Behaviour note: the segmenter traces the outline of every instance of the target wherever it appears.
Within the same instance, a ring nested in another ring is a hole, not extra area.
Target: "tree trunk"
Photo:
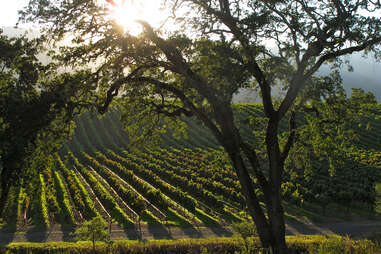
[[[262,209],[259,204],[259,201],[255,194],[252,183],[250,183],[251,179],[244,164],[241,156],[237,153],[228,153],[232,161],[240,182],[243,194],[246,200],[249,212],[256,226],[261,241],[262,247],[272,249],[274,254],[283,254],[287,253],[287,247],[285,239],[285,224],[282,204],[280,195],[275,195],[271,192],[271,207],[267,207],[269,220],[267,220]],[[276,192],[280,194],[280,191]]]
[[[250,214],[256,226],[263,248],[271,248],[274,254],[287,254],[287,246],[285,240],[285,228],[281,194],[281,182],[283,169],[283,165],[277,137],[277,130],[279,122],[277,117],[270,119],[266,136],[267,149],[269,160],[269,185],[261,186],[263,192],[265,197],[265,202],[267,209],[268,219],[266,218],[264,209],[260,205],[259,200],[255,192],[254,185],[242,156],[241,151],[242,140],[238,129],[234,123],[233,113],[230,105],[215,105],[215,115],[221,130],[220,136],[214,133],[216,138],[221,143],[228,154],[232,162],[241,186],[241,190],[246,202]],[[251,165],[254,167],[257,165]]]
[[[282,205],[281,188],[284,167],[284,163],[281,152],[279,147],[278,134],[278,127],[279,121],[275,115],[274,117],[269,120],[266,132],[266,146],[268,158],[269,166],[269,184],[271,200],[267,204],[267,211],[275,242],[276,243],[272,246],[274,253],[278,253],[280,254],[287,253],[287,246],[285,240],[285,228],[284,213]]]
[[[275,242],[274,246],[272,246],[274,253],[287,253],[287,247],[285,239],[285,228],[284,213],[282,205],[282,201],[280,195],[272,195],[272,206],[270,210],[268,207],[268,214],[270,223],[275,241]]]
[[[246,200],[246,203],[248,207],[248,210],[257,228],[257,231],[261,241],[261,243],[264,248],[269,248],[276,242],[271,231],[271,228],[259,203],[259,201],[255,193],[251,179],[243,162],[241,155],[234,149],[229,149],[228,153],[233,163],[234,168],[239,179],[241,186],[242,192]]]
[[[93,232],[92,237],[93,251],[94,254],[96,253],[95,244],[95,236]]]

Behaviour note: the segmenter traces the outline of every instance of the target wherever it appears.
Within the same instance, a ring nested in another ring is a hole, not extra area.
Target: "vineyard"
[[[185,119],[188,126],[188,138],[174,139],[164,135],[161,148],[130,149],[127,134],[123,131],[118,110],[112,109],[102,118],[92,116],[88,111],[76,119],[76,129],[74,134],[54,157],[54,163],[39,175],[38,192],[31,194],[23,187],[12,188],[6,207],[9,221],[16,221],[18,225],[40,225],[46,227],[56,223],[66,225],[78,224],[100,214],[107,222],[112,220],[126,229],[142,224],[181,226],[179,227],[227,225],[247,219],[243,197],[240,193],[240,184],[231,165],[211,134],[194,119]],[[307,172],[302,169],[291,171],[285,176],[287,180],[282,187],[286,201],[285,206],[312,207],[324,213],[327,207],[332,204],[342,207],[365,207],[370,210],[377,207],[378,195],[376,183],[380,182],[381,152],[381,119],[371,119],[371,129],[365,131],[361,128],[356,129],[359,137],[355,144],[356,149],[349,151],[341,169],[333,175],[329,170],[324,160],[316,160],[313,164],[314,170]],[[241,111],[239,120],[243,122],[251,115],[261,115],[260,105],[238,105]],[[241,128],[244,137],[248,140],[254,139],[246,125],[242,123]]]

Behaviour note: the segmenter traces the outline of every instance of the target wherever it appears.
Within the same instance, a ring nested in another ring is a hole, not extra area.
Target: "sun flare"
[[[160,0],[134,0],[114,0],[112,5],[110,7],[110,15],[112,19],[113,19],[124,28],[125,32],[135,35],[139,35],[142,31],[142,26],[136,21],[143,20],[147,22],[152,26],[156,28],[165,20],[166,16],[164,11],[160,9]]]

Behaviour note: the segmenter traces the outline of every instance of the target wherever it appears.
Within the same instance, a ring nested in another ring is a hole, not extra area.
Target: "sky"
[[[160,1],[156,0],[146,0],[139,2],[135,3],[133,9],[128,5],[131,5],[128,0],[122,9],[117,9],[116,16],[117,21],[123,24],[124,23],[135,23],[132,25],[137,26],[137,25],[134,21],[137,19],[150,20],[150,22],[154,27],[162,21],[165,14],[163,11],[158,11],[160,8]],[[29,0],[1,0],[2,2],[6,2],[6,4],[2,4],[0,10],[0,27],[13,27],[17,23],[18,17],[18,11],[24,7],[28,4]],[[116,0],[115,2],[119,4],[120,1]],[[22,24],[19,26],[23,27],[26,26]],[[137,28],[132,28],[133,31]]]
[[[0,12],[0,26],[5,27],[10,27],[14,26],[17,22],[18,17],[18,13],[17,11],[21,9],[28,4],[28,0],[2,0],[2,2],[6,2],[1,5]]]

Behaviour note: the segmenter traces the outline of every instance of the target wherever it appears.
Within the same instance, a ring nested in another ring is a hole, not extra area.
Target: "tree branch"
[[[241,148],[244,153],[249,160],[254,170],[254,172],[257,178],[262,190],[263,190],[266,201],[267,202],[271,201],[270,200],[269,185],[267,179],[263,173],[261,169],[259,161],[256,153],[254,149],[251,148],[249,144],[243,141],[241,141]]]
[[[249,41],[238,27],[235,19],[231,16],[230,12],[224,13],[215,10],[209,6],[202,2],[191,0],[201,6],[209,13],[216,16],[220,21],[228,27],[240,43],[243,48],[248,59],[248,63],[244,65],[246,65],[248,69],[253,75],[257,81],[261,90],[265,114],[269,117],[275,113],[272,102],[271,91],[270,85],[267,81],[265,76],[252,54],[252,52],[249,46],[250,45]]]
[[[106,96],[106,99],[103,105],[103,106],[98,107],[98,111],[100,114],[104,114],[107,110],[108,107],[112,101],[114,97],[118,95],[120,87],[122,86],[134,77],[140,71],[146,68],[154,67],[157,65],[143,65],[138,67],[134,70],[127,76],[119,79],[114,82],[112,86],[108,89]]]
[[[147,22],[143,21],[138,21],[143,25],[150,40],[164,53],[167,58],[172,64],[172,71],[182,75],[188,79],[190,85],[198,91],[205,98],[210,101],[218,101],[218,98],[214,92],[209,89],[206,89],[208,86],[204,80],[200,76],[193,72],[183,57],[181,52],[171,43],[158,36]]]
[[[178,97],[189,110],[195,114],[212,132],[218,141],[222,144],[223,142],[223,137],[220,131],[217,127],[210,119],[202,110],[202,109],[196,107],[186,96],[182,91],[168,84],[155,79],[150,77],[136,77],[130,79],[130,82],[141,82],[150,83],[161,89],[168,91],[172,93]]]
[[[151,105],[154,106],[157,113],[164,114],[165,116],[172,117],[180,117],[178,116],[184,115],[188,117],[190,117],[194,115],[193,112],[190,111],[182,107],[178,107],[170,105],[165,105],[163,101],[161,105],[160,103],[159,105],[152,102]],[[169,107],[173,109],[170,112]]]
[[[306,80],[308,80],[321,66],[325,62],[330,59],[332,59],[355,52],[361,51],[373,45],[377,44],[381,42],[381,37],[378,37],[371,40],[366,41],[362,44],[357,46],[350,47],[343,49],[335,51],[336,52],[327,53],[319,58],[317,62],[308,70],[301,74],[301,69],[296,75],[295,79],[291,83],[291,85],[289,89],[278,110],[279,116],[280,118],[283,117],[292,105],[297,95],[300,90],[305,84]],[[305,56],[308,53],[306,52]],[[307,55],[306,58],[307,60]]]
[[[281,155],[281,160],[283,165],[284,163],[284,162],[287,158],[290,151],[294,143],[295,138],[296,134],[296,129],[295,112],[293,111],[292,110],[289,122],[289,134],[288,139],[283,149],[283,151]]]
[[[330,59],[337,58],[337,57],[361,51],[373,45],[381,43],[381,37],[377,37],[375,38],[367,41],[360,45],[356,46],[349,47],[344,49],[329,53],[326,54],[320,57],[319,59],[311,69],[307,71],[305,75],[306,77],[310,76],[317,71],[324,62]]]

